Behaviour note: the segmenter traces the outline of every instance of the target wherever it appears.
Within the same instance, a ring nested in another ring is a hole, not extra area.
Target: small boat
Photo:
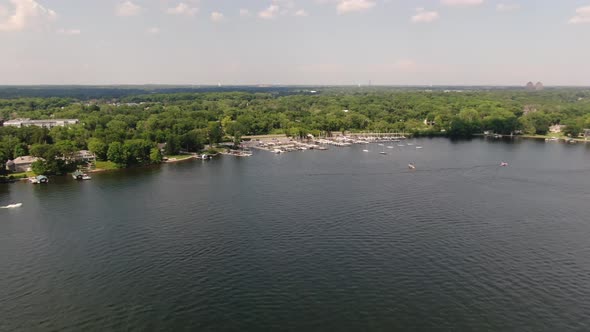
[[[388,154],[384,151],[381,152],[379,152],[379,154],[384,155]]]
[[[416,168],[414,164],[413,163],[409,163],[411,164],[408,164],[408,168],[412,170],[415,170]]]
[[[420,146],[417,146],[416,149],[421,149],[424,147]]]
[[[76,180],[90,180],[91,178],[89,175],[78,170],[76,172],[72,173],[72,177]]]
[[[365,149],[364,148],[363,152],[369,152],[369,150]]]
[[[22,206],[24,204],[20,203],[15,203],[17,204],[11,204],[4,206],[0,207],[0,209],[9,209],[18,208]]]
[[[507,167],[508,165],[508,163],[506,162],[501,162],[500,166],[503,167]]]
[[[388,149],[392,149],[395,147],[391,146],[387,146]]]
[[[49,182],[49,180],[46,176],[42,175],[40,175],[36,177],[29,178],[29,182],[33,184],[45,184]]]
[[[210,159],[209,155],[205,154],[203,154],[199,157],[201,158],[199,159],[206,160]]]
[[[405,145],[401,144],[396,145],[399,147],[403,147]]]

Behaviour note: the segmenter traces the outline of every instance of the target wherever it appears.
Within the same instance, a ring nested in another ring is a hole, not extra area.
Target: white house
[[[563,125],[556,124],[549,127],[549,132],[554,133],[561,133],[563,129],[567,126]]]
[[[61,126],[59,127],[63,127],[69,125],[74,125],[79,123],[79,119],[59,119],[41,120],[19,119],[13,119],[15,120],[4,121],[3,126],[23,127],[32,126],[42,127],[52,129],[50,128]]]

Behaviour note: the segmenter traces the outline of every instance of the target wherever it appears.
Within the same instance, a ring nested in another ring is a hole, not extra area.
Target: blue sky
[[[427,85],[431,84],[522,85],[529,81],[542,81],[547,85],[590,85],[590,0],[257,0],[0,0],[0,84],[347,84],[367,84]]]

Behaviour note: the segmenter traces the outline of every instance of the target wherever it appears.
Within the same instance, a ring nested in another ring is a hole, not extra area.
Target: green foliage
[[[166,142],[165,151],[166,155],[174,155],[179,154],[181,147],[180,143],[181,144],[180,140],[178,136],[174,134],[169,134]]]
[[[223,131],[221,123],[217,121],[213,121],[208,123],[208,133],[209,143],[211,144],[220,143],[223,139]]]
[[[107,158],[108,147],[109,147],[104,141],[98,138],[90,138],[88,142],[88,148],[91,152],[95,154],[96,158],[101,161],[105,161]]]
[[[127,165],[127,161],[128,163],[129,158],[125,149],[124,148],[122,143],[118,142],[114,142],[110,144],[107,152],[107,156],[108,160],[122,167],[128,166]]]
[[[166,155],[177,155],[183,150],[199,153],[207,143],[215,145],[225,139],[238,145],[242,135],[286,134],[295,137],[305,137],[310,133],[316,136],[345,131],[403,132],[418,135],[444,135],[463,137],[488,130],[501,134],[509,134],[521,130],[530,134],[545,134],[551,124],[566,124],[566,133],[575,136],[585,128],[590,128],[590,91],[586,89],[549,89],[533,93],[516,89],[476,90],[459,92],[427,91],[391,88],[321,88],[320,93],[313,95],[301,92],[299,88],[284,88],[263,92],[245,90],[240,92],[183,92],[164,94],[131,89],[104,89],[104,100],[90,102],[66,98],[24,98],[0,99],[0,117],[41,119],[60,118],[80,118],[80,125],[50,129],[31,127],[20,128],[0,127],[0,162],[27,154],[42,156],[47,166],[52,166],[52,159],[62,160],[66,168],[73,163],[72,158],[75,151],[86,148],[94,152],[99,160],[109,160],[123,167],[153,162],[152,150],[157,143],[167,143],[165,150]],[[86,90],[81,94],[73,94],[80,97],[100,94]],[[121,98],[113,102],[111,97]]]
[[[150,163],[150,156],[153,145],[152,143],[146,140],[142,139],[135,139],[131,140],[127,140],[123,145],[124,154],[127,156],[127,165],[137,165],[146,164]]]
[[[150,162],[154,164],[161,163],[163,159],[163,156],[159,148],[152,148],[150,152]]]

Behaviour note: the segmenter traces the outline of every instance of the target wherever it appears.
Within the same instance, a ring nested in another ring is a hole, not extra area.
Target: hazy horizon
[[[528,82],[542,81],[545,86],[590,86],[590,68],[587,64],[590,47],[582,41],[590,37],[590,0],[541,1],[523,0],[430,0],[417,1],[385,0],[245,0],[237,4],[231,1],[193,0],[115,0],[76,2],[69,0],[0,0],[0,41],[4,46],[0,64],[0,85],[136,85],[251,86],[255,85],[348,86],[358,85],[393,86],[523,86]]]

